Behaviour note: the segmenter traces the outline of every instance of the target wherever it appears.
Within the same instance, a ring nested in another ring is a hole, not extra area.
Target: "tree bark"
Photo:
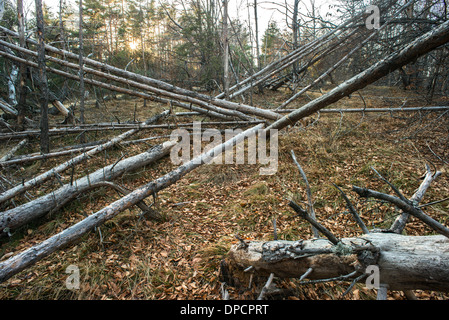
[[[85,95],[84,72],[84,57],[83,28],[83,1],[79,0],[79,87],[80,93],[79,91],[80,103],[80,123],[83,124],[85,123],[84,115],[85,111]],[[80,143],[85,143],[85,135],[82,133],[80,136]]]
[[[102,168],[84,177],[63,186],[55,191],[12,209],[0,213],[0,232],[8,231],[17,228],[38,218],[43,216],[54,209],[58,207],[60,203],[65,203],[66,199],[70,199],[74,194],[78,194],[90,188],[91,185],[105,181],[111,181],[129,171],[133,171],[158,160],[169,153],[175,142],[170,141],[156,146],[146,152],[119,161]]]
[[[91,150],[69,160],[63,163],[52,169],[47,171],[32,179],[22,183],[13,188],[9,189],[4,192],[0,194],[0,203],[1,203],[31,188],[39,185],[58,174],[86,160],[92,156],[111,147],[116,144],[128,137],[138,132],[140,129],[132,129],[98,146]],[[151,118],[146,121],[146,125],[155,122],[161,118],[167,116],[170,111],[164,111],[164,112]]]
[[[223,48],[224,52],[223,59],[224,84],[224,88],[225,98],[227,100],[229,100],[229,51],[228,28],[228,0],[223,0]]]
[[[390,290],[422,290],[449,291],[449,239],[443,236],[405,236],[392,233],[370,233],[360,237],[344,238],[339,245],[333,245],[326,239],[320,239],[292,241],[270,241],[266,242],[256,241],[247,242],[246,247],[241,244],[234,245],[230,250],[226,259],[226,263],[238,276],[245,269],[252,266],[257,275],[266,276],[273,272],[277,277],[288,278],[299,278],[310,268],[314,269],[307,278],[313,280],[336,278],[351,274],[346,280],[351,281],[365,273],[367,265],[378,265],[380,272],[380,284],[387,284]]]
[[[44,32],[44,24],[42,6],[42,0],[35,0],[36,10],[36,18],[38,41],[38,61],[39,81],[39,85],[41,93],[40,98],[41,110],[40,127],[41,133],[40,137],[41,153],[48,153],[50,148],[50,143],[48,131],[49,131],[48,120],[48,88],[46,72],[45,51],[45,45],[44,41],[45,37]]]
[[[17,123],[19,130],[23,130],[24,128],[23,123],[24,125],[24,120],[26,112],[25,107],[26,109],[26,97],[27,93],[26,82],[27,75],[26,68],[26,64],[19,64],[19,96],[17,108],[18,112]],[[23,0],[18,0],[17,3],[18,30],[19,34],[19,44],[22,48],[26,46],[25,35],[25,29],[23,7]]]
[[[305,117],[312,114],[325,107],[358,90],[363,88],[404,65],[446,43],[449,41],[449,21],[446,21],[436,28],[423,35],[402,49],[393,53],[386,58],[382,60],[350,79],[346,81],[326,94],[310,102],[271,124],[266,130],[273,129],[280,129],[293,124]]]
[[[135,190],[127,195],[65,230],[34,246],[0,263],[0,282],[4,281],[21,271],[54,252],[69,245],[77,240],[89,231],[102,224],[106,221],[114,217],[124,210],[146,198],[173,184],[185,175],[226,150],[233,147],[240,142],[246,137],[255,133],[259,130],[263,128],[263,123],[254,127],[250,128],[195,158],[163,176]]]

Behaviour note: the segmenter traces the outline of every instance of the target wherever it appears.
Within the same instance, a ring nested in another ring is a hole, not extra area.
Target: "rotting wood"
[[[325,228],[317,225],[320,232],[326,235],[327,239],[320,239],[289,241],[248,241],[232,246],[223,264],[227,269],[223,271],[232,282],[232,274],[239,279],[245,275],[243,271],[250,267],[259,276],[265,276],[269,274],[286,278],[303,278],[304,273],[308,273],[308,279],[316,279],[322,281],[344,277],[348,281],[352,281],[350,288],[358,281],[362,280],[368,266],[376,265],[380,270],[379,281],[381,288],[378,293],[378,298],[382,298],[388,290],[404,290],[407,296],[413,298],[413,293],[409,291],[419,289],[449,292],[449,229],[425,214],[417,206],[417,199],[421,200],[433,179],[434,176],[427,167],[428,174],[413,197],[415,201],[408,200],[400,194],[396,187],[378,174],[400,197],[396,197],[372,190],[353,186],[353,191],[365,198],[370,197],[389,202],[410,215],[414,215],[441,235],[413,236],[400,235],[389,229],[376,229],[368,231],[362,222],[361,226],[364,236],[337,239]],[[302,217],[315,226],[315,221],[307,216],[307,212],[291,201],[290,206]]]

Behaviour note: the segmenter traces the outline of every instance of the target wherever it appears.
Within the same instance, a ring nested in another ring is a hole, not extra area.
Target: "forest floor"
[[[205,165],[190,173],[173,185],[159,193],[153,206],[163,217],[163,221],[156,222],[140,216],[140,209],[133,207],[83,237],[81,241],[65,249],[54,253],[0,285],[0,299],[221,299],[219,267],[231,245],[237,242],[236,234],[245,239],[273,240],[273,219],[276,219],[278,239],[294,240],[313,238],[309,224],[294,216],[287,199],[293,198],[300,202],[307,201],[304,183],[290,155],[293,149],[310,182],[317,219],[338,237],[361,236],[361,231],[353,221],[333,183],[343,188],[369,227],[388,227],[398,213],[393,207],[382,203],[358,199],[349,189],[353,185],[388,192],[392,191],[373,173],[372,166],[410,198],[419,185],[427,163],[444,173],[427,191],[423,204],[449,196],[449,117],[447,112],[421,113],[355,113],[315,115],[279,133],[279,159],[277,172],[273,175],[259,175],[259,165]],[[110,190],[98,189],[71,202],[59,211],[15,232],[10,239],[1,239],[0,260],[5,260],[12,255],[44,240],[121,197]],[[91,122],[143,120],[166,109],[165,105],[150,103],[143,109],[143,101],[138,99],[113,99],[96,106],[88,104],[86,118]],[[410,92],[392,88],[370,86],[358,94],[343,99],[330,107],[395,107],[401,106],[407,100],[406,107],[428,105],[424,98]],[[283,299],[340,299],[350,283],[299,284],[296,279],[274,279],[277,287],[291,290]],[[116,148],[93,158],[79,166],[74,176],[82,176],[122,157],[134,155],[167,138]],[[118,183],[131,190],[175,169],[167,156],[157,163],[118,179]],[[70,158],[70,156],[2,169],[2,175],[17,183],[45,171]],[[288,92],[267,92],[253,96],[255,105],[274,108],[288,97]],[[424,208],[425,212],[445,225],[449,225],[449,205],[448,201]],[[255,299],[266,279],[248,289],[227,287],[231,299]],[[358,283],[344,299],[376,299],[376,292]],[[69,265],[76,265],[80,271],[80,289],[68,290],[65,284],[68,275],[65,271]],[[413,218],[404,231],[410,235],[432,234],[431,230]],[[59,181],[52,181],[29,193],[29,197],[41,196],[58,187]],[[418,299],[447,299],[449,295],[428,291],[415,291]],[[53,147],[77,143],[77,136],[67,137],[53,137]],[[144,130],[131,138],[135,139],[171,133],[161,129],[152,131]],[[93,141],[116,135],[118,131],[103,133],[88,133],[88,139]],[[406,299],[401,292],[388,292],[388,299]],[[36,152],[36,144],[29,143],[22,153]],[[289,106],[295,109],[309,100],[305,98]],[[71,171],[60,175],[63,181],[70,181]],[[449,100],[440,99],[432,105],[448,105]],[[4,145],[4,150],[11,148],[17,140]],[[15,205],[25,202],[25,198],[16,198]],[[190,122],[191,118],[181,118],[177,122]],[[62,119],[53,116],[52,121],[57,122]],[[147,198],[146,203],[151,204],[154,198]],[[321,93],[309,93],[310,98]]]

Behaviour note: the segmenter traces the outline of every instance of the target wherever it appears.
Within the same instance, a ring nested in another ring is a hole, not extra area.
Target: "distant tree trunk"
[[[298,8],[300,0],[295,0],[294,4],[293,19],[292,23],[293,33],[293,50],[296,50],[299,46],[299,33],[298,12]],[[297,60],[293,65],[293,74],[295,81],[298,70],[298,66],[299,62]]]
[[[228,0],[223,0],[223,41],[224,57],[223,61],[224,67],[224,87],[225,97],[228,101],[229,97],[229,51],[228,30],[228,26],[227,22],[228,18]]]
[[[41,93],[40,97],[41,111],[40,127],[41,133],[40,139],[41,153],[48,153],[50,148],[49,147],[49,136],[48,113],[48,88],[46,72],[45,54],[44,33],[44,23],[42,7],[42,0],[35,0],[36,10],[37,36],[38,34],[38,54],[39,86]]]
[[[60,35],[62,43],[62,49],[67,51],[66,44],[65,34],[63,20],[62,16],[63,8],[63,4],[64,0],[60,0],[59,7],[59,21]],[[61,101],[62,103],[68,93],[68,87],[67,80],[68,79],[64,78],[63,89],[62,88],[63,94],[63,98],[62,96]],[[68,69],[69,68],[64,69],[67,71]],[[19,0],[21,1],[23,0]]]
[[[79,0],[79,70],[80,80],[79,84],[80,94],[80,123],[83,124],[85,123],[84,115],[85,103],[85,88],[84,84],[83,53],[84,48],[83,47],[83,24],[82,26],[83,18],[83,4],[82,0]],[[80,138],[80,143],[85,143],[85,135],[81,133]]]
[[[255,22],[255,34],[256,50],[256,54],[257,66],[256,71],[260,70],[260,60],[259,62],[260,54],[259,46],[258,33],[258,24],[257,5],[257,0],[254,0],[254,12],[255,18],[254,16]]]
[[[27,91],[26,86],[26,68],[27,68],[25,64],[19,64],[19,99],[17,107],[18,112],[17,121],[17,126],[19,130],[24,130],[23,126],[26,110],[26,95]],[[23,18],[23,0],[17,0],[17,10],[18,22],[19,44],[22,48],[26,46],[25,35],[25,30]],[[19,57],[22,57],[22,54],[18,52]]]
[[[12,64],[11,73],[10,71],[8,82],[8,93],[9,103],[14,106],[15,106],[19,103],[17,103],[17,98],[15,85],[17,81],[19,74],[19,68],[14,64]]]

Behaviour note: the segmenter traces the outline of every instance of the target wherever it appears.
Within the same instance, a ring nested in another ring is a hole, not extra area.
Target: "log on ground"
[[[169,153],[176,141],[169,141],[156,146],[145,152],[119,161],[102,168],[77,180],[62,186],[57,190],[14,208],[0,213],[0,230],[3,233],[19,227],[46,214],[74,195],[89,189],[94,184],[103,181],[111,181],[127,172],[135,170],[158,160]]]
[[[245,246],[241,243],[232,246],[225,260],[227,268],[231,276],[240,279],[245,275],[250,276],[242,271],[251,266],[256,275],[267,276],[273,273],[276,277],[287,278],[299,278],[311,268],[314,270],[306,277],[311,280],[330,279],[353,274],[345,280],[351,281],[364,274],[368,265],[378,265],[380,272],[380,284],[387,285],[390,290],[429,290],[449,292],[449,239],[441,235],[423,236],[408,236],[391,233],[370,233],[356,238],[343,238],[339,244],[334,245],[326,239],[319,239],[292,241],[255,241],[247,242]]]

